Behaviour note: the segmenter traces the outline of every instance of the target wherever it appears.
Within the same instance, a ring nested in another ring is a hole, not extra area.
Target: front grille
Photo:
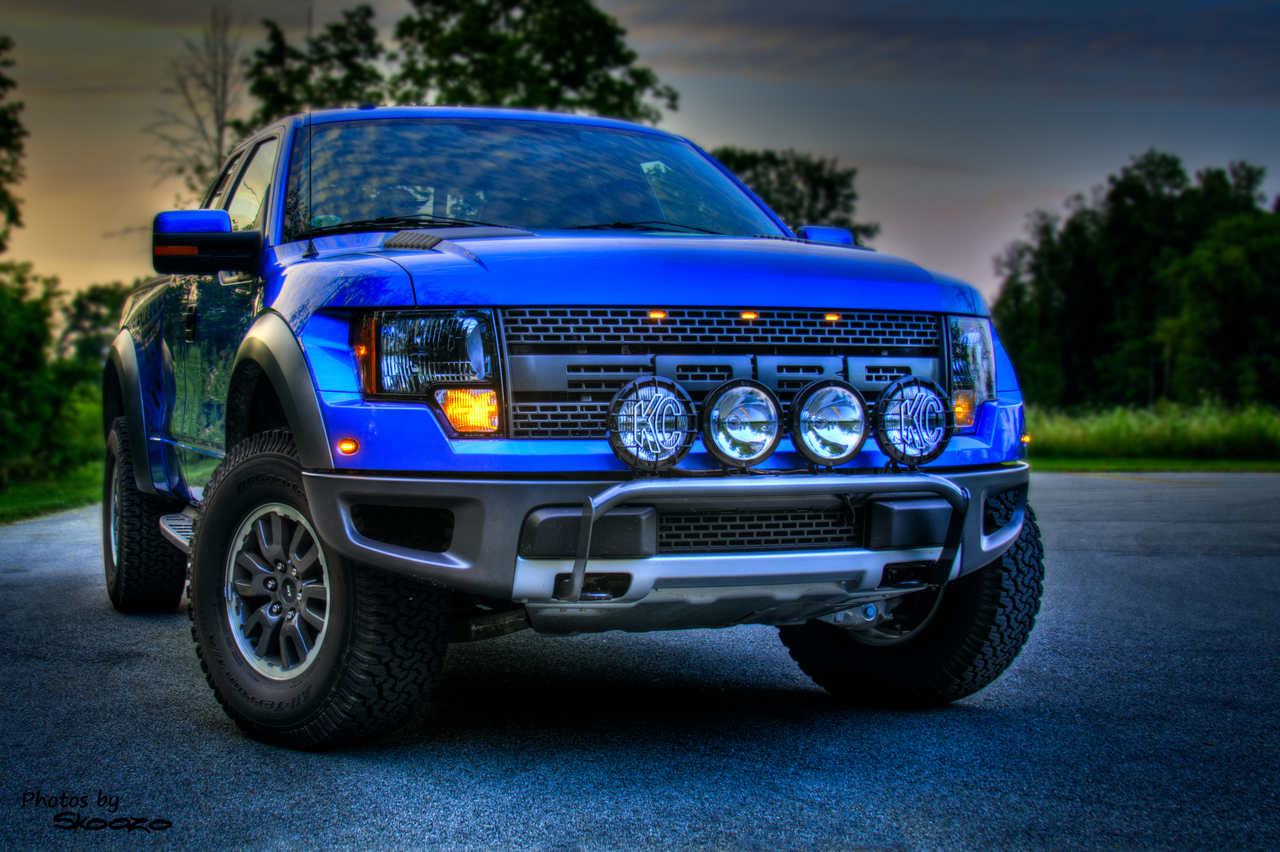
[[[900,377],[912,375],[911,367],[907,366],[875,365],[866,365],[865,370],[865,381],[869,383],[888,383]]]
[[[696,511],[659,514],[657,550],[659,554],[740,551],[775,551],[842,548],[859,546],[861,539],[861,513],[851,520],[847,509],[834,507],[729,511]]]
[[[607,438],[606,419],[609,403],[575,402],[520,402],[512,404],[511,433],[512,438],[543,439]]]
[[[758,319],[747,321],[741,318],[742,309],[704,308],[669,309],[664,320],[650,320],[647,308],[517,308],[503,311],[504,332],[508,345],[645,344],[876,347],[938,347],[940,327],[934,314],[863,311],[841,311],[839,321],[826,321],[824,311],[785,309],[758,309]]]

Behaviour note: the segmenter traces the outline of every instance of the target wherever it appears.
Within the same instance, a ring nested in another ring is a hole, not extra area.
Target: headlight
[[[629,467],[639,470],[657,471],[677,465],[689,453],[696,434],[692,406],[687,394],[677,383],[662,377],[649,376],[631,381],[618,391],[612,401],[607,416],[608,440],[612,450]]]
[[[364,315],[353,327],[352,348],[360,369],[363,391],[370,396],[408,397],[434,401],[451,425],[460,433],[494,433],[498,431],[497,347],[492,314],[486,310],[462,309],[438,311],[379,311]]]
[[[893,461],[912,467],[933,461],[943,453],[954,430],[954,420],[945,393],[934,383],[921,377],[905,376],[889,384],[880,394],[876,401],[875,420],[876,439],[881,450]]]
[[[789,411],[789,430],[796,450],[815,465],[835,467],[852,460],[862,448],[867,436],[867,413],[866,404],[857,390],[842,381],[831,379],[814,382],[802,389],[792,401]]]
[[[780,405],[774,396],[763,384],[747,379],[725,381],[709,393],[702,406],[700,417],[701,431],[707,450],[722,463],[735,467],[749,467],[764,461],[776,448],[781,438]]]
[[[983,403],[995,397],[995,360],[989,321],[985,318],[962,316],[948,316],[948,335],[951,365],[951,392],[955,413],[955,425],[958,431],[972,429],[976,424],[978,413]]]

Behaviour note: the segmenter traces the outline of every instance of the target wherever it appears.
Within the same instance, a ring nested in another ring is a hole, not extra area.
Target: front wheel
[[[906,629],[849,630],[821,621],[780,628],[780,637],[802,670],[836,697],[852,704],[897,709],[912,709],[939,705],[971,695],[993,682],[1009,667],[1024,645],[1038,613],[1044,575],[1042,542],[1034,513],[1028,505],[1022,530],[1012,547],[997,560],[938,589],[913,593],[899,605],[909,614]]]
[[[354,565],[328,551],[314,525],[304,491],[297,452],[287,431],[255,434],[232,450],[217,470],[205,492],[192,537],[191,617],[196,649],[209,684],[227,714],[253,738],[289,748],[318,749],[370,738],[387,732],[408,720],[424,705],[445,658],[448,599],[441,591]]]

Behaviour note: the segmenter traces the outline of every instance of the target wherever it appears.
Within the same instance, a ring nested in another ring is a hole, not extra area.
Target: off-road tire
[[[107,593],[114,608],[123,614],[148,614],[173,612],[179,604],[186,578],[186,556],[162,535],[158,521],[163,515],[180,511],[183,503],[143,494],[137,487],[132,461],[130,438],[126,419],[120,416],[113,423],[107,439],[103,486],[102,547]],[[113,479],[117,506],[113,521],[112,493]],[[114,524],[115,547],[111,539]]]
[[[267,504],[284,504],[311,520],[296,449],[288,431],[273,431],[251,436],[235,447],[220,464],[205,491],[192,537],[191,622],[197,655],[210,687],[227,715],[252,738],[291,749],[319,750],[380,736],[408,721],[423,707],[443,666],[450,609],[448,595],[439,589],[345,561],[323,546],[328,593],[326,634],[314,648],[315,660],[296,677],[263,675],[244,655],[228,615],[226,563],[242,523]]]
[[[1028,505],[1022,530],[1012,547],[1001,558],[948,584],[938,609],[925,628],[896,645],[880,646],[862,643],[840,627],[821,621],[780,628],[780,637],[802,670],[839,700],[858,705],[894,709],[916,709],[944,704],[976,693],[996,680],[1017,657],[1033,628],[1043,588],[1043,545],[1034,513]],[[997,516],[1013,512],[1011,502],[997,499],[993,508]]]

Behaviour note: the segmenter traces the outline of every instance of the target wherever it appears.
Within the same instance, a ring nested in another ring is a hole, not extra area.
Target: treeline
[[[57,289],[58,279],[36,275],[29,263],[0,262],[0,326],[4,331],[5,346],[0,347],[0,490],[15,481],[24,482],[56,477],[91,462],[100,462],[102,454],[101,389],[103,354],[118,330],[121,309],[130,286],[119,283],[94,285],[68,298]]]
[[[1064,218],[1041,211],[1031,215],[1028,239],[1011,244],[996,263],[1005,280],[992,312],[1002,340],[1012,358],[1028,401],[1056,409],[1149,406],[1162,399],[1193,405],[1209,398],[1232,406],[1253,403],[1280,404],[1280,203],[1268,212],[1261,189],[1266,170],[1243,162],[1201,170],[1192,179],[1177,156],[1152,150],[1134,159],[1089,198],[1070,198]]]

